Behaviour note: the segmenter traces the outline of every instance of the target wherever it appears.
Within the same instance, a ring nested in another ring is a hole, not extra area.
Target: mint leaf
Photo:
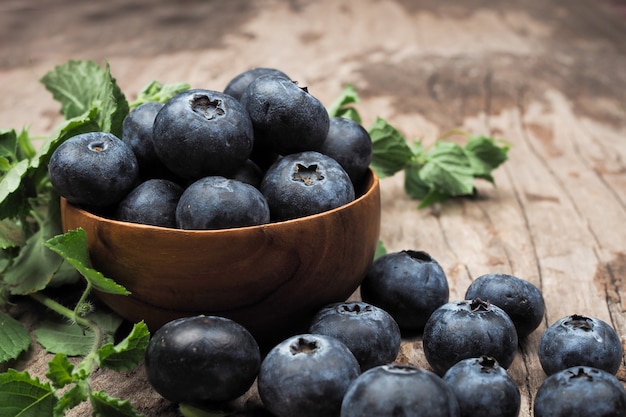
[[[87,242],[87,237],[84,229],[80,228],[75,230],[71,230],[65,233],[52,238],[45,242],[46,247],[59,254],[68,262],[75,267],[94,288],[100,291],[113,294],[127,295],[131,293],[111,279],[106,277],[96,270],[89,267],[89,256]]]
[[[427,183],[420,177],[420,173],[422,166],[415,163],[406,167],[404,173],[404,188],[407,195],[412,198],[420,200],[426,197],[431,190],[431,185]]]
[[[449,196],[455,196],[468,195],[472,193],[474,188],[474,181],[473,170],[468,157],[462,147],[453,142],[438,141],[425,155],[426,159],[425,163],[419,172],[419,178],[432,189],[441,194]]]
[[[28,171],[29,165],[29,160],[21,160],[10,168],[2,177],[0,181],[0,218],[11,218],[21,214],[26,214],[28,210],[24,208],[27,203],[28,198],[34,194],[34,184],[22,184],[22,179]]]
[[[45,374],[55,388],[61,388],[75,381],[72,373],[74,366],[68,359],[67,355],[59,353],[57,353],[53,359],[49,361],[49,371]]]
[[[374,257],[374,260],[378,259],[378,258],[387,254],[387,250],[382,240],[379,240],[377,246]]]
[[[12,248],[17,248],[23,246],[25,243],[24,237],[21,226],[16,222],[12,219],[5,219],[0,221],[0,250]]]
[[[351,104],[358,103],[360,99],[355,89],[352,85],[348,84],[343,89],[339,96],[331,105],[327,110],[330,117],[344,117],[352,120],[360,124],[362,123],[361,118],[358,112],[354,107],[350,106]]]
[[[157,81],[152,81],[139,92],[136,100],[132,102],[129,106],[131,110],[145,103],[154,102],[164,103],[177,94],[189,90],[190,86],[188,83],[182,83],[164,84]]]
[[[94,105],[98,107],[98,122],[99,130],[112,133],[121,138],[123,118],[129,113],[128,102],[110,72],[110,68],[107,62],[105,70],[91,60],[71,60],[66,63],[56,67],[45,75],[40,80],[57,101],[61,103],[61,112],[67,120],[88,113]]]
[[[509,144],[504,143],[500,147],[493,138],[481,136],[470,136],[464,148],[466,154],[470,162],[475,177],[482,178],[494,183],[491,173],[498,167],[508,159]]]
[[[27,350],[31,344],[31,340],[28,332],[21,323],[5,313],[0,312],[0,364],[13,359],[17,358],[19,354]]]
[[[7,372],[0,374],[0,416],[39,417],[53,415],[53,410],[57,402],[57,398],[54,394],[53,390],[49,383],[43,383],[37,378],[33,378],[26,372],[19,372],[10,368]]]
[[[115,346],[111,343],[103,345],[98,351],[98,361],[100,366],[106,368],[118,371],[123,371],[130,370],[138,366],[138,365],[143,358],[150,339],[150,333],[146,324],[142,321],[133,325],[133,328],[129,335]]]
[[[90,400],[93,410],[93,415],[97,417],[141,417],[131,404],[129,400],[123,400],[116,398],[110,396],[103,391],[90,392]]]
[[[392,176],[403,169],[410,163],[414,156],[413,152],[407,143],[405,138],[398,130],[381,118],[377,118],[368,131],[372,140],[372,155],[371,166],[381,178]]]
[[[48,319],[42,322],[39,327],[33,331],[37,340],[49,353],[61,354],[69,356],[84,356],[89,353],[94,344],[95,336],[93,331],[84,328],[74,323],[62,322],[56,320]]]

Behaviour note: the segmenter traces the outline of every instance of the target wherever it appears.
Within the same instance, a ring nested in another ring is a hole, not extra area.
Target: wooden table
[[[597,317],[612,324],[623,339],[626,335],[626,146],[626,27],[624,3],[581,0],[531,0],[520,2],[468,0],[463,2],[428,0],[291,1],[167,2],[137,1],[128,6],[125,0],[90,2],[7,0],[0,5],[0,126],[19,128],[29,124],[31,132],[47,134],[60,119],[57,105],[37,80],[51,68],[71,58],[107,60],[122,89],[131,98],[149,81],[188,82],[194,87],[222,89],[234,75],[253,66],[280,67],[328,106],[347,83],[353,83],[363,100],[357,105],[367,127],[381,115],[412,140],[421,138],[426,145],[448,130],[459,128],[505,139],[511,143],[510,160],[495,172],[496,187],[479,182],[477,198],[454,201],[433,209],[417,210],[417,202],[405,196],[402,174],[381,181],[383,211],[381,237],[389,251],[414,249],[427,251],[444,266],[451,288],[450,300],[461,299],[471,280],[485,273],[504,272],[529,280],[541,289],[547,305],[545,323],[522,344],[510,371],[523,395],[520,416],[532,416],[532,399],[545,376],[537,359],[537,346],[544,327],[564,316],[576,313]],[[99,370],[93,382],[111,393],[130,399],[147,416],[177,416],[176,408],[149,389],[142,368],[131,373],[111,374]],[[405,340],[398,360],[427,367],[418,338]],[[18,365],[42,376],[49,356],[35,346]],[[258,402],[253,392],[240,402],[251,407]],[[80,407],[70,415],[84,415],[86,408]],[[625,368],[618,374],[624,382]]]

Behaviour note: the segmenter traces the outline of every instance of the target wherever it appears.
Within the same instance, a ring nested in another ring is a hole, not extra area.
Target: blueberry
[[[325,140],[328,132],[330,119],[326,109],[320,101],[309,93],[306,88],[302,88],[292,81],[282,76],[270,75],[265,75],[259,77],[252,82],[241,97],[241,102],[249,114],[253,124],[255,141],[261,146],[268,148],[282,155],[287,154],[317,149]]]
[[[178,228],[199,230],[212,229],[222,229],[258,225],[268,223],[270,219],[269,207],[266,200],[259,190],[249,184],[237,180],[216,176],[209,176],[198,180],[187,187],[180,197],[176,210],[176,223]]]
[[[575,366],[557,372],[547,377],[537,391],[533,407],[535,417],[626,417],[626,391],[619,380],[612,374],[592,367],[580,366]]]
[[[504,310],[509,316],[515,325],[519,339],[524,338],[534,331],[544,319],[545,305],[543,297],[539,289],[530,282],[511,275],[494,273],[481,276],[475,279],[468,288],[465,295],[465,299],[473,299],[478,298],[491,302]]]
[[[141,183],[130,192],[117,206],[114,213],[114,218],[123,221],[172,228],[176,228],[176,208],[180,197],[184,190],[180,185],[168,180],[155,178],[147,180]]]
[[[361,297],[363,301],[379,306],[393,316],[402,330],[421,331],[432,312],[449,300],[449,289],[446,275],[439,263],[426,252],[410,250],[388,253],[376,259],[370,267],[361,285]]]
[[[569,367],[582,365],[597,368],[613,374],[617,373],[623,358],[623,348],[619,337],[614,329],[607,323],[599,319],[575,314],[562,318],[551,325],[545,330],[540,340],[538,350],[539,360],[547,376]]]
[[[350,385],[361,372],[357,359],[343,343],[333,337],[310,334],[300,334],[288,338],[271,349],[261,364],[257,382],[259,395],[265,408],[277,417],[303,417],[338,416],[344,395]]]
[[[249,85],[257,78],[263,75],[270,75],[281,76],[289,80],[289,76],[282,71],[274,68],[258,67],[243,72],[237,75],[232,79],[228,83],[224,90],[224,93],[228,94],[239,100]]]
[[[259,188],[264,174],[264,172],[255,162],[250,159],[248,159],[230,178],[249,184],[255,187],[255,188]]]
[[[328,133],[326,139],[317,150],[337,160],[347,173],[355,184],[359,182],[368,170],[372,156],[372,143],[370,135],[365,128],[355,121],[346,118],[338,117],[332,117],[330,121]]]
[[[495,359],[487,356],[483,356],[475,358],[467,358],[456,363],[443,375],[443,379],[453,391],[458,401],[462,417],[471,417],[475,416],[488,417],[517,417],[519,413],[521,402],[520,390],[512,378],[505,369],[501,367]]]
[[[145,352],[145,366],[149,383],[163,397],[175,403],[186,402],[223,402],[235,399],[243,394],[252,386],[260,368],[261,356],[259,346],[248,330],[236,322],[224,317],[199,315],[177,319],[167,323],[154,333]]]
[[[375,366],[386,364],[394,361],[399,353],[401,341],[400,329],[392,316],[385,311],[373,305],[360,301],[347,301],[329,305],[319,310],[312,320],[309,330],[310,333],[321,334],[337,338],[347,346],[359,362],[362,372]]]
[[[341,408],[341,417],[374,417],[391,416],[414,417],[456,417],[460,416],[458,403],[452,391],[443,381],[440,377],[429,371],[409,364],[388,364],[378,366],[364,372],[352,383],[344,397]]]
[[[272,219],[279,221],[296,218],[319,213],[342,206],[354,200],[355,196],[354,188],[349,177],[340,165],[333,159],[316,151],[307,151],[282,157],[267,170],[259,188],[266,198],[269,205]]]
[[[53,153],[49,162],[48,171],[51,183],[55,190],[72,204],[98,208],[108,207],[116,204],[124,198],[137,184],[139,177],[138,165],[136,157],[130,148],[122,140],[110,133],[104,132],[90,132],[75,136],[63,142]]]
[[[453,365],[462,359],[484,356],[494,357],[503,368],[507,369],[513,362],[517,349],[518,339],[514,324],[509,317],[501,308],[479,299],[448,302],[433,312],[427,321],[423,333],[423,346],[426,359],[437,374],[442,375]]]
[[[254,141],[252,123],[247,113],[240,103],[230,95],[215,91],[203,89],[193,89],[178,94],[170,99],[156,115],[153,128],[153,143],[157,156],[170,171],[182,178],[194,180],[207,176],[227,176],[235,172],[250,156]]]

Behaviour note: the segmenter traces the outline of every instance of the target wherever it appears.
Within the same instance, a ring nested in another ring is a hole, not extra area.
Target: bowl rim
[[[358,204],[363,200],[368,198],[379,189],[379,176],[370,166],[363,181],[363,187],[367,186],[366,190],[351,202],[335,208],[319,213],[282,221],[272,221],[264,224],[221,229],[187,229],[171,228],[117,220],[99,215],[93,213],[85,209],[71,203],[61,196],[61,210],[63,214],[68,207],[77,212],[82,216],[90,219],[95,222],[99,222],[116,226],[133,228],[137,230],[174,233],[187,235],[191,234],[196,235],[216,235],[230,233],[234,231],[242,232],[250,230],[254,230],[278,227],[284,227],[288,225],[327,216],[337,212],[345,211]]]

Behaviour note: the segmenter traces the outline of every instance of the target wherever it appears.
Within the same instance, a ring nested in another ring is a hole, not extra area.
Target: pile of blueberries
[[[383,255],[373,262],[361,286],[361,301],[349,301],[324,306],[313,318],[307,333],[292,335],[263,354],[246,328],[228,319],[214,316],[197,316],[173,320],[154,333],[146,352],[145,363],[149,381],[158,393],[174,402],[210,404],[217,408],[240,397],[256,382],[263,409],[278,417],[337,416],[341,417],[426,416],[449,417],[514,417],[519,415],[521,400],[519,387],[507,370],[515,358],[519,341],[537,329],[545,317],[545,303],[538,288],[526,280],[507,274],[486,274],[475,279],[467,289],[464,300],[450,301],[447,278],[439,263],[424,251],[404,250]],[[616,331],[607,323],[596,318],[573,314],[549,325],[540,338],[538,356],[547,377],[536,393],[533,406],[535,417],[626,416],[626,391],[616,375],[623,361],[623,348]],[[431,369],[397,361],[403,335],[420,335],[425,357]]]
[[[92,132],[77,135],[63,142],[54,152],[49,162],[48,173],[54,189],[69,202],[92,212],[123,221],[180,229],[221,229],[256,225],[302,217],[339,207],[354,200],[371,163],[372,147],[370,135],[360,124],[349,119],[330,116],[322,103],[283,72],[272,68],[256,68],[240,74],[231,80],[223,91],[193,89],[177,94],[165,103],[149,102],[136,107],[123,121],[121,139],[109,132]]]

